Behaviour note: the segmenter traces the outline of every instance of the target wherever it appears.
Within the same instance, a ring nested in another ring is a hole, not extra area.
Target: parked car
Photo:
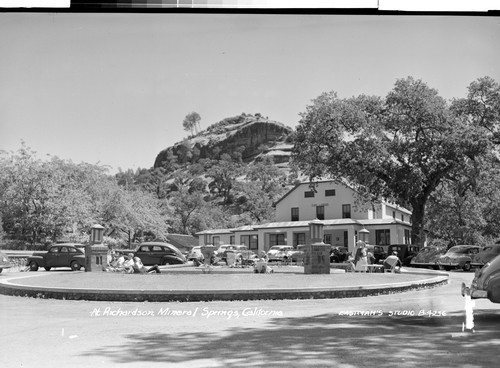
[[[275,246],[272,246],[267,253],[268,260],[269,262],[278,261],[288,261],[291,254],[294,250],[293,246],[279,245]]]
[[[398,257],[401,261],[403,266],[410,266],[411,259],[417,255],[421,248],[417,245],[409,244],[392,244],[388,246],[387,254],[390,255],[395,251],[399,252],[398,253]]]
[[[294,250],[290,253],[289,258],[290,262],[293,263],[300,264],[303,262],[304,256],[304,249],[305,245],[298,245],[296,249],[295,247]]]
[[[422,249],[416,256],[411,259],[410,266],[418,268],[427,268],[429,267],[438,270],[440,267],[437,262],[438,259],[445,251],[444,247],[428,246]]]
[[[52,268],[61,267],[69,267],[75,271],[80,270],[85,264],[85,255],[83,250],[84,245],[77,243],[63,243],[61,244],[56,244],[49,247],[47,251],[37,251],[27,258],[27,264],[31,271],[38,271],[39,267],[43,267],[46,271],[50,271]]]
[[[460,268],[466,271],[470,271],[472,266],[472,260],[476,254],[478,254],[481,249],[481,246],[469,245],[457,245],[450,248],[445,254],[440,256],[437,261],[438,265],[448,271],[452,269],[456,269]]]
[[[223,261],[227,262],[227,252],[233,252],[235,256],[235,260],[241,263],[244,261],[249,261],[257,256],[254,251],[249,250],[247,246],[244,245],[226,244],[220,246],[216,252],[217,256]]]
[[[8,256],[4,252],[0,251],[0,273],[4,270],[2,269],[7,269],[13,267],[13,265]]]
[[[234,250],[234,245],[232,244],[222,244],[224,245],[220,245],[218,249],[215,251],[215,255],[221,259],[225,261],[226,259],[226,250]]]
[[[204,258],[204,257],[201,251],[201,246],[196,246],[192,248],[187,257],[188,262],[189,261],[192,261],[196,259],[199,260],[203,260]]]
[[[330,255],[330,262],[333,263],[342,263],[346,261],[348,257],[348,247],[335,246],[331,248]]]
[[[479,267],[479,268],[483,266],[488,262],[495,258],[496,256],[500,255],[500,244],[494,244],[492,245],[488,245],[486,246],[482,249],[473,257],[471,265],[473,267]]]
[[[498,256],[484,265],[481,269],[476,269],[476,273],[474,278],[468,291],[469,291],[472,299],[486,298],[495,303],[500,303],[500,256]],[[462,282],[462,296],[465,296],[467,287]]]
[[[169,243],[163,242],[143,242],[137,249],[134,254],[134,256],[139,257],[144,265],[157,265],[178,264],[182,264],[186,262],[186,258],[185,257],[178,248]]]
[[[388,247],[387,245],[375,245],[374,244],[373,249],[370,247],[368,247],[368,251],[373,253],[375,260],[374,264],[380,264],[386,259],[388,255],[387,251]]]

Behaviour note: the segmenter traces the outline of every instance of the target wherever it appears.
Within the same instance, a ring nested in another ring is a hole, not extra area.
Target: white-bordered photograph
[[[495,367],[500,327],[500,61],[500,18],[481,14],[449,14],[297,12],[24,12],[0,12],[0,288],[2,367],[90,366],[177,367],[449,367]]]

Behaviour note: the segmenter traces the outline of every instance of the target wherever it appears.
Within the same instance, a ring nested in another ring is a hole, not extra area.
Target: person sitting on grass
[[[117,252],[112,254],[112,258],[105,270],[108,272],[123,272],[124,270],[124,266],[125,260],[124,255],[119,252]]]
[[[268,265],[268,258],[266,253],[262,252],[260,256],[256,261],[254,265],[254,273],[272,273],[275,271],[270,267]]]
[[[134,273],[134,255],[133,253],[129,253],[128,255],[127,253],[126,259],[123,265],[124,271],[126,273]]]
[[[133,258],[134,262],[133,269],[134,269],[134,273],[138,273],[143,274],[152,273],[154,272],[160,274],[161,272],[158,265],[155,265],[149,269],[144,266],[140,258],[139,257],[135,257]]]

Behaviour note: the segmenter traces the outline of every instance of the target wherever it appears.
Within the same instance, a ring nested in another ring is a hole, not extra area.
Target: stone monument
[[[103,237],[104,227],[98,224],[92,226],[91,231],[90,242],[85,247],[85,272],[101,272],[106,270],[107,264],[108,247],[103,245]]]
[[[330,250],[331,246],[323,242],[323,224],[320,220],[316,219],[309,223],[311,242],[304,247],[304,274],[330,274]]]

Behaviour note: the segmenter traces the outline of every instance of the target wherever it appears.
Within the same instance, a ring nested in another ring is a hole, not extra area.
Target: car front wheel
[[[73,271],[77,271],[81,269],[81,265],[76,261],[73,261],[71,264],[71,268]]]
[[[464,271],[469,272],[471,269],[471,264],[470,262],[466,262],[462,268]]]
[[[30,261],[29,268],[30,266],[30,271],[38,271],[39,266],[38,265],[36,262],[32,261],[31,263]]]

